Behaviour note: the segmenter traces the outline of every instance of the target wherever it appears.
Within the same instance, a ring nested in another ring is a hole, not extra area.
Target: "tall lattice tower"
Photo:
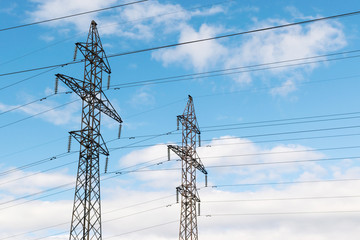
[[[205,182],[207,182],[207,172],[196,152],[196,143],[198,138],[200,145],[200,130],[197,121],[192,97],[190,95],[184,111],[183,115],[177,116],[178,124],[181,123],[182,127],[182,146],[168,145],[168,149],[176,153],[182,159],[182,177],[181,186],[177,187],[177,193],[181,193],[181,212],[180,219],[179,240],[198,240],[197,214],[196,211],[196,203],[200,201],[196,186],[196,169],[197,169],[205,174]]]
[[[92,20],[86,43],[76,43],[74,60],[75,60],[77,48],[83,55],[85,64],[84,81],[60,74],[56,74],[56,77],[62,81],[82,99],[82,109],[81,130],[70,132],[71,136],[75,138],[80,144],[79,160],[76,184],[74,201],[70,234],[70,240],[95,240],[102,239],[101,216],[99,156],[101,154],[108,156],[109,152],[101,135],[100,131],[101,111],[121,124],[122,120],[107,98],[102,90],[102,83],[103,71],[110,74],[111,70],[100,40],[96,22]]]

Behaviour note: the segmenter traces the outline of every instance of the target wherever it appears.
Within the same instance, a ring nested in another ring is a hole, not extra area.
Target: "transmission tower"
[[[196,143],[198,138],[200,146],[200,130],[197,121],[192,97],[190,95],[183,114],[178,116],[177,115],[178,127],[180,122],[182,126],[182,146],[172,145],[168,145],[169,155],[171,150],[177,154],[182,159],[182,176],[181,185],[176,188],[177,194],[181,193],[181,212],[180,219],[179,240],[198,240],[197,214],[196,211],[196,202],[200,203],[200,198],[196,186],[196,169],[205,174],[205,183],[207,186],[207,172],[199,157],[196,152]]]
[[[100,130],[101,112],[107,115],[121,124],[122,122],[121,118],[109,101],[102,90],[102,79],[103,71],[110,75],[111,70],[100,40],[96,22],[92,20],[86,43],[76,43],[74,58],[75,59],[78,48],[83,55],[85,64],[84,81],[60,74],[56,74],[57,82],[59,78],[63,82],[82,99],[82,109],[81,130],[77,131],[71,131],[70,136],[74,137],[80,144],[79,160],[76,184],[74,201],[70,233],[70,240],[97,240],[102,239],[101,216],[100,189],[99,155],[102,154],[108,156],[109,152],[101,135]]]

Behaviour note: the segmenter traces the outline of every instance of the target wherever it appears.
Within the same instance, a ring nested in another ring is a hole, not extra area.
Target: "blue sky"
[[[358,69],[359,32],[358,15],[347,17],[153,51],[109,58],[111,69],[111,89],[105,92],[124,121],[121,139],[117,140],[118,124],[104,116],[102,120],[102,134],[110,150],[109,173],[103,175],[102,189],[103,231],[104,238],[129,240],[144,238],[154,240],[177,239],[180,205],[176,204],[175,189],[180,183],[180,163],[174,154],[168,163],[166,145],[181,142],[180,132],[176,130],[176,116],[183,112],[189,94],[193,96],[197,117],[202,133],[202,146],[197,149],[204,165],[208,167],[210,188],[205,188],[203,175],[198,173],[198,185],[202,202],[201,215],[198,219],[200,239],[288,239],[292,240],[355,239],[360,235],[357,226],[359,219],[357,202],[360,174],[359,161],[359,109],[357,105],[360,73]],[[301,21],[359,10],[358,2],[300,1],[206,1],[150,1],[116,9],[1,32],[0,79],[0,129],[1,133],[0,174],[0,239],[68,239],[73,197],[72,184],[75,180],[79,145],[73,139],[71,153],[67,155],[68,132],[80,128],[81,101],[63,84],[59,85],[59,94],[53,96],[56,72],[82,79],[84,65],[77,64],[51,69],[1,76],[5,73],[70,62],[73,57],[75,42],[85,41],[91,20],[95,19],[107,55],[115,54]],[[125,1],[42,0],[12,1],[0,0],[0,29],[120,4]],[[127,86],[123,84],[165,78],[163,83]],[[100,171],[104,171],[105,159],[102,155]],[[316,56],[343,53],[324,57]],[[120,170],[124,174],[113,174]]]

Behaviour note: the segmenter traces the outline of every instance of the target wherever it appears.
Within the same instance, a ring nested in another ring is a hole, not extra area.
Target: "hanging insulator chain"
[[[107,173],[108,167],[108,163],[109,159],[107,155],[105,165],[105,173]]]
[[[59,79],[57,76],[55,80],[55,84],[54,93],[57,94],[58,92],[58,85]]]
[[[208,187],[208,178],[206,173],[205,176],[205,187]]]
[[[68,153],[69,153],[71,149],[71,145],[72,137],[73,136],[69,135],[68,146]]]
[[[198,134],[198,146],[201,147],[201,136],[202,135]]]
[[[179,118],[177,118],[177,130],[179,130]]]
[[[73,61],[76,61],[77,53],[78,48],[77,44],[75,44],[75,48],[74,53]]]
[[[168,161],[170,161],[170,148],[168,146]]]
[[[200,216],[200,202],[198,202],[198,216]]]
[[[119,140],[121,136],[122,125],[122,124],[119,125],[118,138]]]
[[[176,188],[176,203],[179,203],[179,188]]]
[[[110,82],[111,76],[109,73],[108,77],[107,86],[107,90],[109,90],[110,86]]]

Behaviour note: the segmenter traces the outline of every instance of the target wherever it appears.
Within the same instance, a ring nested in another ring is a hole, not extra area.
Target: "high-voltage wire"
[[[229,199],[211,200],[207,200],[201,202],[203,203],[224,203],[243,202],[255,202],[274,201],[288,201],[305,200],[309,200],[336,199],[341,199],[356,198],[360,198],[360,195],[341,195],[337,196],[321,196],[301,197],[297,197],[277,198],[258,198],[238,199]]]
[[[360,148],[360,145],[355,145],[357,146],[348,146],[336,147],[328,148],[312,149],[298,150],[290,151],[272,152],[251,153],[245,154],[236,154],[230,155],[212,156],[205,156],[201,158],[208,158],[206,159],[213,158],[223,158],[242,157],[250,156],[269,155],[285,154],[292,153],[307,152],[322,151],[327,151],[336,150],[351,149]]]
[[[333,179],[323,180],[303,181],[299,181],[277,182],[273,182],[253,183],[231,184],[214,185],[210,185],[207,187],[203,187],[197,188],[200,190],[206,188],[212,188],[235,187],[240,187],[257,186],[276,185],[280,185],[303,184],[317,183],[334,182],[342,182],[355,181],[359,181],[360,179],[353,178],[351,179]],[[75,183],[68,183],[70,184],[66,184],[59,186],[54,187],[50,189],[44,190],[36,193],[25,195],[27,196],[22,196],[15,199],[0,203],[0,205],[1,205],[17,201],[23,199],[42,194],[43,193],[49,192],[53,190],[59,189],[65,186],[73,185]],[[0,208],[0,211],[30,202],[50,196],[51,196],[68,191],[72,190],[73,188],[72,187],[61,191],[50,194],[45,196],[39,197],[35,199],[31,199],[24,202],[9,206],[8,207]],[[115,175],[110,177],[102,179],[102,181],[108,180],[116,177],[119,175]]]
[[[283,185],[302,184],[306,184],[332,182],[341,182],[356,181],[360,181],[360,179],[356,178],[352,178],[350,179],[337,179],[317,180],[297,181],[272,182],[252,183],[231,184],[225,184],[213,185],[209,185],[208,188],[215,188],[234,187],[241,187],[258,186],[277,185]],[[199,187],[200,190],[206,188],[204,187]]]
[[[310,162],[321,162],[336,161],[340,161],[345,159],[349,160],[353,159],[356,160],[360,159],[360,156],[348,156],[346,157],[329,158],[317,159],[307,159],[303,160],[285,161],[268,162],[250,163],[237,164],[219,165],[211,165],[206,168],[210,168],[208,169],[217,168],[227,168],[240,167],[261,166],[268,165],[289,164],[303,163]],[[180,168],[152,169],[146,169],[146,168],[169,162],[166,160],[163,161],[155,164],[145,166],[141,168],[137,168],[133,170],[121,171],[115,171],[112,173],[123,174],[135,173],[150,172],[173,171],[177,171],[181,169]],[[180,161],[180,159],[176,159],[176,161]],[[207,157],[203,157],[204,160]]]
[[[15,107],[4,111],[0,113],[0,115],[2,115],[6,113],[12,112],[13,111],[24,107],[30,105],[34,103],[43,101],[55,95],[56,94],[52,94],[48,95],[42,98],[31,101],[21,105],[19,105]]]
[[[173,197],[176,195],[174,194],[170,195],[169,195],[153,199],[145,201],[138,203],[133,204],[125,207],[114,209],[111,210],[107,212],[104,212],[103,215],[104,215],[122,210],[134,207],[137,207],[141,205],[145,205],[145,204]],[[61,223],[50,226],[45,227],[31,231],[25,232],[18,234],[9,236],[2,238],[0,238],[0,240],[3,240],[20,236],[22,235],[31,234],[41,231],[57,227],[66,225],[69,222],[64,222],[62,223]]]
[[[291,23],[280,25],[263,28],[240,32],[212,37],[177,43],[148,48],[125,52],[116,54],[112,54],[108,56],[108,58],[115,57],[123,56],[133,54],[152,51],[162,49],[190,44],[225,38],[238,36],[248,34],[271,30],[284,28],[293,26],[297,25],[301,25],[315,22],[333,19],[345,17],[352,16],[356,15],[360,13],[360,11],[353,11],[355,12],[350,12],[342,14],[335,15],[319,18]],[[40,70],[50,68],[56,67],[60,66],[61,67],[82,62],[84,62],[84,58],[83,60],[74,61],[66,63],[29,69],[12,72],[4,73],[0,74],[0,77],[10,75]]]
[[[24,82],[32,79],[36,77],[40,76],[44,74],[52,71],[57,69],[58,68],[60,67],[55,67],[50,69],[49,69],[40,73],[34,75],[18,81],[7,85],[2,87],[0,87],[0,91],[4,90],[8,88]]]
[[[360,210],[356,209],[358,210],[348,210],[328,211],[318,211],[298,212],[271,212],[263,213],[265,212],[257,213],[214,213],[216,214],[206,213],[202,216],[204,217],[220,217],[239,216],[257,216],[276,215],[294,215],[313,214],[333,214],[352,213],[359,213],[360,211]]]
[[[0,32],[14,29],[19,28],[46,23],[63,19],[70,18],[82,15],[84,15],[97,12],[113,9],[126,6],[135,4],[150,1],[148,0],[138,0],[140,1],[131,2],[117,5],[109,7],[98,9],[93,10],[79,13],[69,15],[60,17],[53,18],[35,22],[25,24],[9,27],[4,28],[0,29]]]
[[[59,165],[55,167],[50,168],[40,171],[30,174],[17,178],[9,180],[4,182],[0,182],[0,186],[3,185],[16,181],[30,177],[41,174],[42,173],[43,173],[57,169],[76,163],[78,161],[72,161],[61,165]]]
[[[337,195],[335,196],[320,196],[300,197],[278,198],[247,199],[243,199],[221,200],[206,200],[201,202],[206,203],[221,203],[242,202],[252,202],[273,201],[286,201],[301,200],[334,199],[338,199],[359,198],[360,196],[360,195]],[[0,240],[3,240],[23,235],[36,233],[37,232],[65,225],[69,223],[66,222],[54,225],[31,231],[18,234],[10,236],[4,238],[0,238]],[[132,207],[145,204],[150,202],[159,200],[175,196],[173,195],[169,196],[148,201],[122,208],[110,210],[109,212],[105,212],[104,215],[110,213],[111,213],[131,207]]]
[[[220,76],[236,74],[248,72],[253,72],[273,69],[287,67],[303,65],[316,63],[348,59],[360,57],[360,55],[357,55],[320,60],[308,62],[303,62],[264,68],[257,68],[260,67],[269,66],[279,64],[314,59],[318,58],[322,58],[360,52],[360,50],[355,50],[341,52],[320,55],[301,58],[290,59],[265,63],[251,65],[245,66],[241,66],[230,68],[221,69],[203,72],[166,77],[144,80],[113,85],[111,86],[113,89],[117,87],[125,88],[127,87],[149,85],[149,84],[164,83],[175,82],[189,80]],[[238,71],[234,72],[234,70],[238,70],[241,69],[249,69],[251,70]]]
[[[174,14],[181,12],[207,7],[225,3],[228,2],[232,2],[236,0],[227,0],[225,1],[214,2],[210,4],[201,5],[196,7],[189,8],[185,8],[180,10],[162,14],[150,16],[151,17],[143,17],[119,23],[119,25],[123,25],[126,24],[143,20],[150,19],[157,17],[161,17]],[[75,37],[87,32],[82,32],[68,38],[64,40],[58,41],[54,43],[38,49],[23,55],[7,61],[2,63],[0,63],[0,66],[14,61],[42,50],[48,48],[75,38]],[[107,24],[100,27],[98,28],[103,29],[107,27],[115,25],[113,24]]]
[[[66,152],[50,157],[37,161],[18,167],[15,169],[8,170],[3,172],[0,172],[0,176],[6,175],[16,171],[24,169],[51,161],[61,158],[74,153],[79,152],[77,151],[70,153]],[[307,137],[299,138],[283,139],[286,140],[299,140],[299,139],[303,140],[316,138],[320,138],[335,137],[339,135],[329,135],[331,136],[315,137]],[[110,148],[111,151],[119,149],[132,147],[137,147],[136,144],[140,142],[139,141],[137,142],[119,147],[114,148]],[[147,140],[150,140],[156,137],[165,136],[170,134],[166,133],[165,133],[157,135],[151,135],[150,139],[142,140],[140,141],[143,142]],[[221,141],[230,139],[245,138],[242,136],[238,136],[240,137],[230,137],[218,139],[215,140],[217,141]],[[360,135],[358,134],[345,134],[341,135],[338,136],[347,136]],[[259,141],[253,143],[256,143],[273,141],[275,140],[268,140],[264,141]],[[204,141],[212,141],[215,139],[209,139],[207,140],[201,140]],[[321,129],[313,129],[311,130],[308,131],[316,131]],[[279,135],[285,134],[284,133],[284,132],[279,133]],[[245,144],[243,143],[232,143],[235,144]],[[274,133],[270,135],[277,135]],[[281,141],[281,139],[277,140],[275,141]],[[330,130],[328,129],[322,129],[323,130]],[[336,131],[339,128],[335,128]],[[114,141],[112,140],[111,140],[107,142]],[[146,145],[149,146],[153,146],[151,145]],[[256,135],[254,136],[258,136],[260,135]]]
[[[27,117],[17,120],[13,122],[8,123],[1,126],[0,125],[0,129],[3,128],[7,127],[14,124],[24,121],[29,119],[40,115],[51,111],[65,106],[73,103],[79,101],[78,99],[64,104],[62,104],[60,105],[46,110],[36,114],[31,115]]]
[[[61,158],[74,153],[79,152],[77,151],[73,152],[69,152],[71,153],[66,152],[50,157],[46,158],[18,167],[15,169],[8,170],[3,172],[0,172],[0,176],[6,175],[16,171],[24,169],[57,159]],[[170,131],[166,133],[155,135],[151,135],[150,138],[143,140],[130,144],[119,147],[114,148],[110,148],[111,151],[119,149],[126,148],[133,146],[141,142],[142,142],[153,139],[153,138],[163,136],[169,135]],[[250,137],[252,136],[242,137],[244,136],[241,136],[237,137],[229,137],[220,139],[216,139],[216,141],[220,141],[230,139],[245,138]],[[306,130],[307,132],[312,131],[310,132],[321,130],[337,130],[340,128],[328,128],[326,129],[318,129]],[[284,139],[287,140],[311,139],[313,139],[310,137],[306,137],[304,138],[300,138]],[[355,135],[353,134],[345,134],[345,135],[346,136],[350,136]],[[278,135],[282,135],[286,132],[280,132]],[[326,137],[333,137],[338,135],[333,136],[329,135],[331,136],[324,136],[321,138]],[[215,139],[210,139],[208,140],[202,140],[205,141],[212,141]],[[347,129],[349,127],[341,127],[340,129],[346,128]],[[257,137],[260,135],[253,135],[252,137],[256,136]],[[270,142],[268,141],[258,141],[261,142]],[[274,133],[273,133],[269,135],[277,135]],[[233,143],[236,144],[244,144],[242,143]],[[288,133],[295,133],[293,132],[287,132]],[[344,136],[344,135],[340,135],[338,136]],[[347,148],[350,146],[345,146]],[[356,127],[360,127],[360,126],[356,126]],[[281,140],[276,140],[278,141],[282,140],[280,139]],[[300,131],[303,132],[305,131]],[[318,138],[320,137],[315,137]],[[270,140],[273,141],[275,140]]]

